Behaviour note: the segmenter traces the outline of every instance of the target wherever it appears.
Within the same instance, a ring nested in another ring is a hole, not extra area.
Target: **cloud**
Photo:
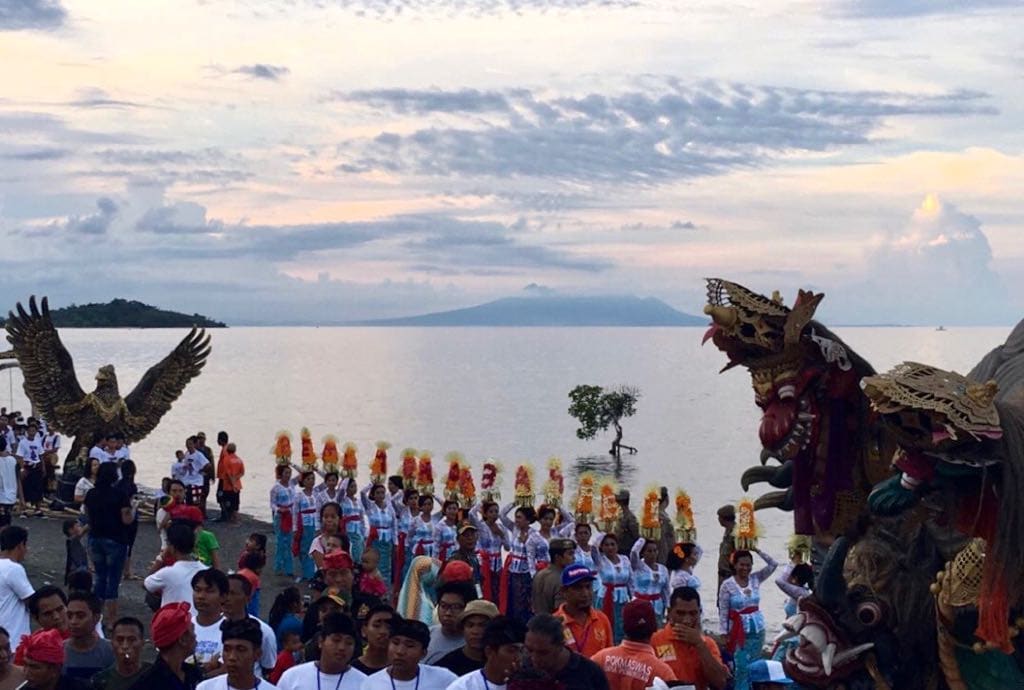
[[[979,219],[929,193],[902,231],[876,239],[866,257],[867,275],[863,283],[853,285],[830,298],[838,312],[852,315],[861,321],[907,324],[946,324],[983,325],[1005,322],[1007,314],[1011,313],[1006,287],[992,266],[993,253]]]
[[[621,226],[621,230],[626,231],[662,231],[666,230],[673,231],[690,231],[699,229],[698,225],[691,221],[676,220],[666,226],[658,225],[653,225],[641,222],[628,224]]]
[[[1008,9],[1020,9],[1020,0],[844,0],[839,6],[841,13],[856,17],[902,18],[928,15],[977,13]]]
[[[51,147],[35,147],[33,148],[23,149],[7,152],[2,154],[3,158],[28,162],[35,161],[47,161],[56,160],[67,157],[71,152],[66,149]]]
[[[146,107],[142,104],[130,101],[112,98],[108,92],[101,88],[95,87],[86,87],[78,90],[76,97],[66,103],[66,105],[77,108],[95,109],[99,108],[112,109],[122,109],[139,108]]]
[[[242,74],[255,79],[274,81],[278,81],[287,76],[290,72],[289,67],[259,63],[241,66],[232,71],[235,73]]]
[[[308,0],[318,7],[333,6],[360,16],[378,19],[391,19],[401,17],[431,15],[476,17],[507,14],[562,12],[593,8],[624,8],[644,4],[644,0]],[[290,2],[281,9],[289,9],[294,4]]]
[[[30,235],[52,236],[57,235],[75,235],[98,236],[106,234],[119,214],[119,207],[115,201],[107,197],[101,197],[96,201],[97,211],[93,214],[69,217],[65,220],[51,223],[41,227],[27,230],[25,234]]]
[[[206,208],[197,203],[185,201],[148,209],[136,222],[135,228],[140,231],[171,235],[205,234],[218,232],[223,229],[223,225],[216,221],[208,221],[206,217]]]
[[[335,98],[400,115],[445,116],[446,123],[427,121],[408,134],[385,130],[372,137],[340,143],[340,170],[347,172],[377,171],[435,176],[557,179],[577,183],[622,183],[648,185],[719,174],[732,170],[757,166],[784,156],[821,153],[869,143],[890,119],[910,116],[955,117],[996,114],[983,92],[962,90],[933,94],[890,92],[841,92],[706,82],[691,87],[669,80],[642,91],[561,95],[520,89],[498,92],[386,89],[335,94]],[[465,117],[465,123],[451,124],[452,115]]]
[[[48,30],[60,28],[66,20],[68,14],[59,0],[0,0],[0,31],[9,30]]]

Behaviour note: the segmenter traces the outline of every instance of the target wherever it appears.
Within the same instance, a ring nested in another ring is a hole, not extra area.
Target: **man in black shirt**
[[[131,686],[132,690],[194,690],[203,677],[195,666],[185,663],[185,660],[194,654],[196,640],[190,612],[190,604],[186,602],[177,602],[165,605],[154,615],[151,626],[151,636],[153,644],[158,649],[158,656],[152,667],[146,672]]]
[[[484,632],[489,622],[499,615],[499,611],[495,603],[485,600],[476,600],[467,604],[457,620],[464,640],[463,646],[448,653],[434,664],[447,669],[460,676],[483,668],[485,660],[484,649]]]
[[[570,650],[565,644],[565,635],[562,620],[550,614],[538,614],[529,621],[525,641],[527,656],[526,663],[508,684],[508,690],[524,690],[542,687],[549,690],[610,690],[607,679],[602,669],[590,660]]]

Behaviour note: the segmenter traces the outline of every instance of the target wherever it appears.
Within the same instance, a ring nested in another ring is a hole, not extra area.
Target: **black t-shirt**
[[[458,676],[462,676],[479,669],[483,668],[483,661],[477,661],[470,658],[464,653],[464,647],[460,647],[443,656],[436,662],[432,665],[448,669]]]
[[[387,666],[384,666],[377,668],[370,667],[364,663],[358,658],[354,658],[351,662],[351,666],[368,676],[373,674],[381,670]]]
[[[509,690],[609,690],[608,680],[602,669],[595,663],[589,659],[575,653],[571,653],[570,660],[564,669],[553,679],[533,668],[527,661],[507,686]]]
[[[84,501],[89,521],[90,537],[110,539],[120,543],[128,543],[127,530],[121,519],[121,509],[130,507],[129,499],[125,493],[113,487],[99,487],[91,489],[87,494]]]

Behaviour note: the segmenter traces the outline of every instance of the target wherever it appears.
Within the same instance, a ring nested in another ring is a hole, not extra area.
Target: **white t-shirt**
[[[192,561],[182,560],[161,569],[145,578],[144,586],[147,591],[161,594],[161,606],[178,602],[188,602],[192,607],[192,616],[196,616],[193,600],[193,594],[191,582],[194,574],[209,567],[198,561]]]
[[[90,460],[94,458],[99,460],[101,464],[103,463],[112,462],[114,459],[112,454],[99,446],[95,446],[90,449],[89,456]]]
[[[20,641],[22,636],[30,633],[30,620],[26,600],[33,594],[34,590],[27,577],[25,569],[21,564],[6,558],[0,558],[0,620],[9,633],[10,639]]]
[[[36,465],[40,463],[43,452],[42,440],[38,432],[34,438],[30,439],[26,436],[20,440],[17,450],[16,455],[22,458],[27,465]]]
[[[45,452],[55,452],[59,450],[61,446],[60,443],[60,436],[57,434],[45,434],[43,438],[43,447]]]
[[[202,471],[209,462],[204,454],[198,450],[186,455],[184,462],[183,474],[181,480],[186,486],[202,486],[204,482],[205,476]]]
[[[130,446],[124,445],[114,451],[112,455],[113,455],[114,460],[120,463],[127,459],[131,459],[131,455]]]
[[[448,686],[449,690],[506,690],[507,685],[490,682],[485,683],[481,670],[475,670],[460,677]]]
[[[317,662],[308,662],[287,669],[279,679],[277,685],[280,690],[312,690],[317,687],[323,690],[360,690],[367,676],[356,668],[350,667],[342,674],[328,674],[319,672]]]
[[[228,685],[227,676],[228,675],[224,674],[201,682],[196,686],[196,690],[241,690]],[[278,686],[274,685],[257,675],[257,681],[254,687],[259,690],[277,690]]]
[[[198,663],[206,663],[216,654],[222,654],[223,647],[222,634],[220,626],[225,618],[221,617],[215,623],[208,626],[200,626],[198,622],[194,622],[195,633],[197,639],[195,656]],[[277,655],[276,640],[272,627],[256,617],[248,616],[259,622],[263,638],[260,657],[254,666],[258,676],[263,676],[260,667],[271,669],[275,666]]]
[[[389,675],[387,667],[371,675],[363,682],[361,690],[416,690],[417,686],[421,690],[445,690],[457,677],[454,673],[444,668],[420,664],[418,677],[408,681],[395,680]]]
[[[74,494],[75,501],[84,501],[85,496],[89,490],[95,488],[94,483],[87,477],[81,477],[75,485]]]
[[[18,485],[17,472],[17,461],[14,456],[4,451],[4,455],[0,455],[0,504],[9,505],[14,505],[17,501],[17,489]]]
[[[206,663],[211,660],[213,656],[222,652],[222,637],[220,626],[224,619],[222,615],[212,624],[208,626],[203,626],[199,624],[198,620],[193,620],[196,639],[196,643],[194,655],[196,664],[200,665]]]

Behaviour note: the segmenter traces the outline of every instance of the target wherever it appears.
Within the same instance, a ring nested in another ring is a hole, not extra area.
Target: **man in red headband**
[[[25,690],[84,690],[84,686],[77,681],[62,676],[64,657],[64,641],[58,630],[41,630],[29,636],[24,636],[18,649],[24,661],[24,674],[26,679]]]
[[[203,677],[195,666],[185,663],[186,659],[193,655],[196,641],[190,612],[191,604],[187,602],[175,602],[164,606],[154,614],[151,626],[153,646],[158,649],[158,656],[152,667],[132,685],[130,690],[194,690]]]
[[[324,555],[323,562],[324,580],[327,593],[335,594],[346,602],[347,606],[351,606],[354,577],[353,571],[354,563],[348,552],[344,551],[335,551]]]

